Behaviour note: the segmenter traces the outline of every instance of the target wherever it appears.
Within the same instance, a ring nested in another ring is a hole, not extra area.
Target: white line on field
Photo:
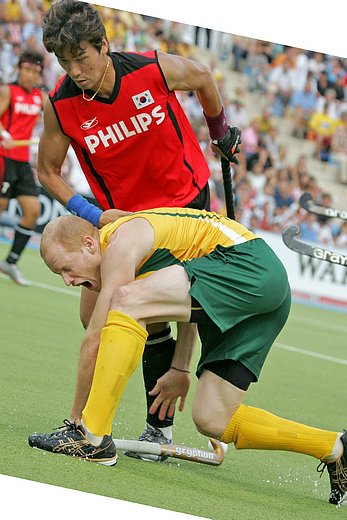
[[[347,332],[347,327],[343,325],[336,324],[327,322],[322,320],[318,320],[307,318],[300,316],[291,315],[289,319],[315,326],[316,327],[317,326],[336,331]]]
[[[323,354],[280,343],[275,343],[275,347],[285,350],[328,361],[333,362],[338,364],[347,365],[347,360],[337,358]],[[59,293],[68,295],[69,296],[80,297],[80,291],[76,292],[73,290],[65,289],[35,281],[31,281],[31,286],[35,286],[44,289]],[[319,322],[315,320],[299,320],[307,322],[309,321],[313,322],[312,324],[320,324],[329,325],[325,322]],[[0,278],[4,278],[8,279],[8,277],[4,275],[0,274]],[[342,325],[340,329],[343,329]]]
[[[75,292],[73,289],[66,289],[57,287],[42,283],[34,281],[30,283],[32,284],[30,285],[35,286],[44,289],[50,290],[56,292],[80,298],[80,291]]]
[[[347,365],[347,360],[334,357],[312,351],[307,350],[296,347],[289,345],[279,343],[275,343],[275,346],[278,348],[289,351],[324,360],[326,361],[330,361],[338,364]]]
[[[80,291],[75,292],[73,289],[69,289],[61,288],[47,284],[35,281],[30,281],[31,284],[30,287],[36,287],[67,295],[76,297],[80,298]],[[8,276],[1,274],[0,273],[0,278],[4,279],[9,280]],[[23,288],[24,291],[27,288]]]

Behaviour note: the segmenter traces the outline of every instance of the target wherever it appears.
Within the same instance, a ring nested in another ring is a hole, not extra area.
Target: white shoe
[[[27,286],[31,285],[30,281],[26,280],[22,275],[20,271],[16,265],[14,264],[9,264],[8,262],[4,261],[0,261],[0,271],[9,276],[13,281],[19,285],[23,286]]]

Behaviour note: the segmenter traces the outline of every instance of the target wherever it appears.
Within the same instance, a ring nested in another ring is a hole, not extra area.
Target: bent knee
[[[120,287],[114,295],[111,301],[111,309],[116,310],[125,314],[133,315],[137,308],[139,300],[139,296],[137,290],[132,283],[125,285]]]
[[[226,425],[225,423],[225,419],[211,410],[193,408],[192,415],[193,421],[199,433],[209,437],[219,438],[225,430]]]

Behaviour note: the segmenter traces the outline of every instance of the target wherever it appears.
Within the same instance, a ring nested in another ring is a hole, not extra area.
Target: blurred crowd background
[[[280,233],[286,224],[295,223],[301,226],[301,239],[320,243],[325,246],[347,249],[347,222],[335,219],[319,218],[302,210],[297,202],[303,192],[310,192],[317,204],[347,210],[347,58],[343,58],[228,34],[103,7],[97,6],[102,16],[112,51],[141,51],[156,49],[201,61],[210,67],[219,86],[229,124],[242,128],[242,150],[240,154],[240,165],[235,168],[234,175],[236,218],[250,228]],[[50,91],[63,72],[55,57],[46,52],[42,44],[42,19],[51,2],[47,0],[0,0],[0,84],[16,81],[18,57],[23,50],[30,49],[42,52],[46,58],[42,86]],[[212,209],[225,214],[223,185],[219,159],[210,150],[208,133],[200,106],[194,94],[178,92],[177,95],[193,126],[211,171]],[[64,164],[63,176],[80,194],[91,194],[72,151]],[[35,167],[37,146],[32,146],[32,160]],[[42,122],[38,123],[35,133],[39,136]]]

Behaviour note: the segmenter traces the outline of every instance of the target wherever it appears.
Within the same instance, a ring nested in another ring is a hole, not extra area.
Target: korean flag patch
[[[137,109],[140,109],[154,103],[154,100],[149,90],[140,93],[136,95],[132,96],[132,98]]]

